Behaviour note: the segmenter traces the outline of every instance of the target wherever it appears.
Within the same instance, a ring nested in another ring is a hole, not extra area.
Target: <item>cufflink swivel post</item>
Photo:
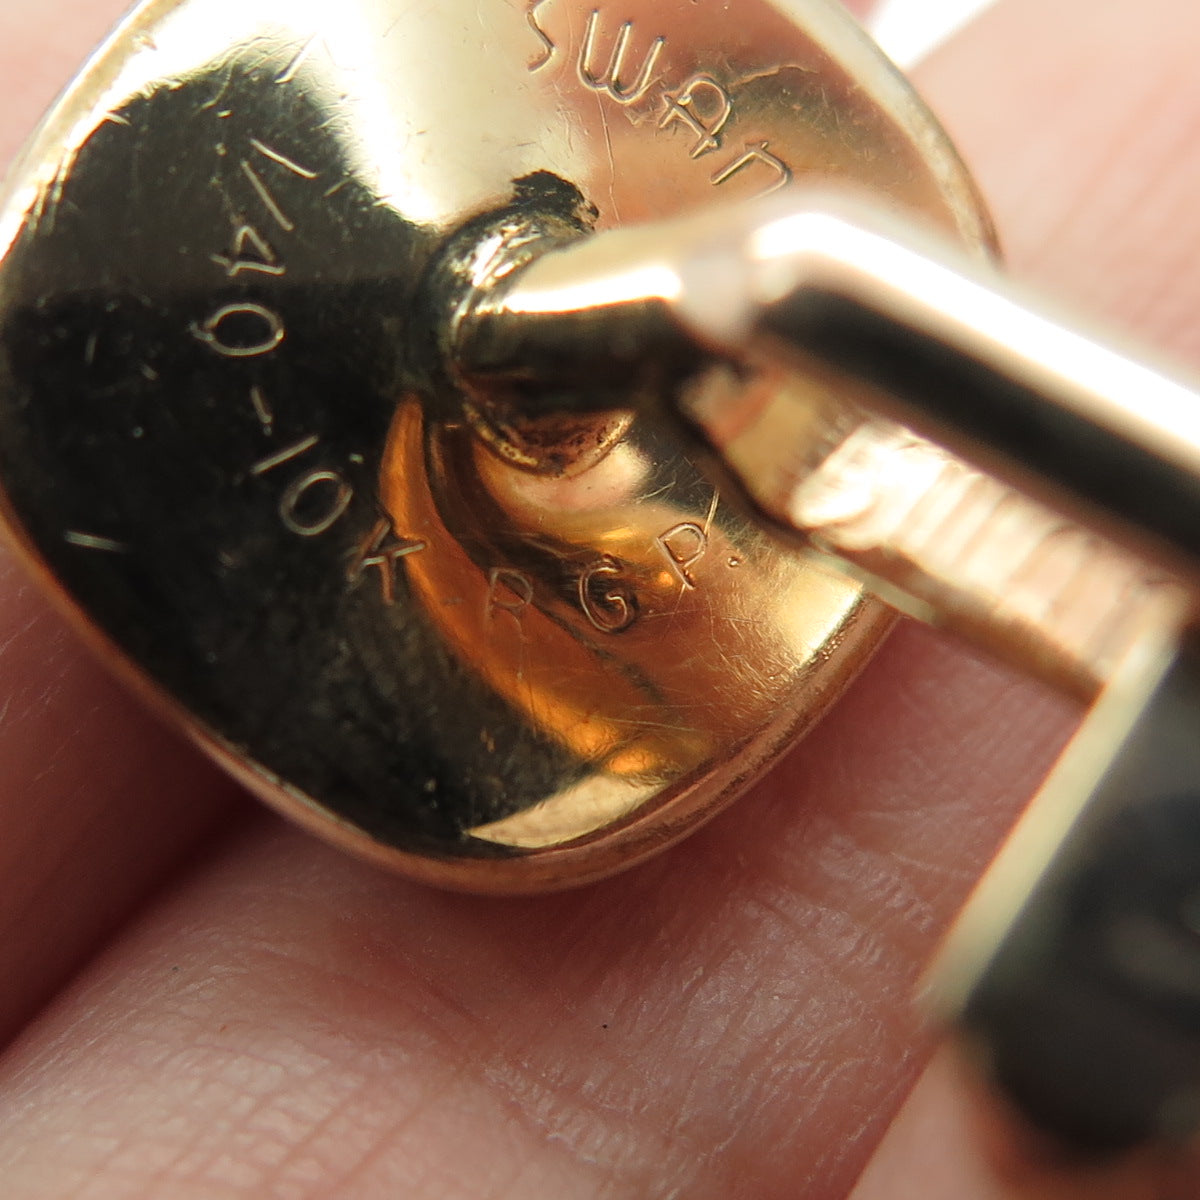
[[[1187,1138],[1200,1121],[1200,658],[1187,624],[1200,571],[1200,395],[1044,313],[986,269],[863,203],[817,193],[754,202],[716,214],[606,235],[551,253],[508,278],[460,320],[456,353],[472,381],[532,410],[540,395],[606,406],[605,390],[646,364],[646,386],[684,436],[698,439],[759,520],[860,572],[876,590],[1079,692],[1100,688],[1096,706],[953,934],[928,987],[941,1016],[960,1025],[986,1069],[1038,1124],[1087,1149],[1116,1150],[1154,1138]],[[790,364],[826,384],[771,393],[701,381],[717,360],[737,377],[758,362]],[[599,346],[620,346],[620,360],[594,358]],[[664,387],[662,363],[675,363],[681,373]],[[843,399],[849,391],[863,406],[852,420]],[[605,330],[572,344],[591,320]]]

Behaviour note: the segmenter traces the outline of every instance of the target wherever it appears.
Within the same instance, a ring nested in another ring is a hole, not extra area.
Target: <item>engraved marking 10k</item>
[[[427,543],[398,536],[390,519],[385,517],[379,520],[360,549],[348,572],[349,582],[355,582],[372,568],[378,570],[383,602],[389,606],[395,603],[395,585],[400,562],[410,555],[422,552],[427,549]]]

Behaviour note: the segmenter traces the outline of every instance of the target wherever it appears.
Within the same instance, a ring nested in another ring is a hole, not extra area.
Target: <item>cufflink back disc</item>
[[[667,433],[633,411],[547,422],[480,406],[445,367],[447,279],[485,289],[527,244],[571,238],[821,179],[868,189],[985,251],[990,234],[974,190],[946,139],[903,81],[837,5],[808,0],[703,1],[448,0],[416,10],[395,0],[154,0],[132,14],[53,112],[10,178],[0,211],[0,455],[4,511],[14,537],[105,655],[263,798],[340,843],[428,882],[485,891],[537,890],[598,878],[670,844],[733,797],[836,698],[887,629],[889,611],[829,565],[782,547],[727,502]],[[768,365],[739,377],[738,387],[780,389],[796,382]]]

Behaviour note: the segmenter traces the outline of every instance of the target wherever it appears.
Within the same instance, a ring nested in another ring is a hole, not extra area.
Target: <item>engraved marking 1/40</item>
[[[285,321],[277,312],[255,301],[225,304],[201,324],[190,327],[194,336],[220,356],[232,359],[254,359],[273,353],[286,339]],[[314,469],[294,480],[283,493],[277,510],[286,529],[300,537],[314,538],[328,531],[346,514],[354,498],[354,487],[339,473],[329,469]],[[269,240],[241,216],[236,218],[231,252],[210,256],[232,280],[246,271],[277,277],[287,273]],[[296,228],[248,157],[240,160],[240,170],[268,212],[285,233]],[[267,163],[307,182],[318,180],[320,174],[257,138],[249,138],[252,151]],[[321,440],[314,434],[252,466],[251,475],[259,478],[296,460],[317,448]],[[274,434],[275,414],[261,387],[250,388],[250,402],[266,435]],[[314,37],[300,51],[276,82],[284,84],[295,78],[318,39]],[[379,562],[369,561],[364,565],[391,565],[402,551],[380,546],[370,549],[369,554],[378,551]],[[228,154],[224,144],[217,146],[218,156]],[[229,208],[236,212],[236,203],[229,201]]]
[[[296,225],[287,214],[265,181],[248,159],[242,158],[239,165],[241,172],[250,184],[269,214],[285,233],[295,232]],[[306,181],[314,181],[319,178],[319,173],[303,166],[293,159],[256,138],[251,138],[250,143],[255,152],[272,163],[283,168],[290,173]]]
[[[240,163],[240,168],[243,174],[251,184],[271,216],[284,231],[290,233],[295,231],[295,225],[286,215],[263,180],[259,176],[248,160],[244,159]]]
[[[67,531],[64,536],[64,540],[69,544],[78,548],[113,554],[125,554],[130,553],[130,547],[122,542],[106,537],[75,531]]]
[[[653,42],[634,81],[630,83],[625,81],[626,59],[634,29],[632,21],[624,21],[616,38],[607,67],[603,73],[597,73],[594,67],[601,13],[600,9],[594,9],[589,18],[579,60],[578,71],[581,82],[591,90],[604,93],[623,106],[633,105],[643,98],[655,82],[655,70],[666,41],[665,37],[657,37]]]
[[[275,83],[279,85],[286,85],[294,80],[318,43],[321,39],[318,34],[311,38],[301,47],[283,73],[276,77]]]
[[[538,16],[539,10],[547,4],[550,0],[533,0],[527,14],[527,23],[541,43],[541,51],[540,56],[529,64],[530,73],[539,71],[548,65],[554,57],[557,50],[556,44],[541,25]]]
[[[229,254],[211,255],[212,261],[223,267],[230,278],[235,278],[246,271],[281,277],[287,273],[273,248],[263,235],[251,225],[241,224],[235,228],[232,246]]]
[[[485,605],[485,619],[490,621],[499,613],[508,614],[520,625],[522,613],[532,605],[534,597],[534,584],[527,576],[515,570],[504,568],[493,568],[489,574],[489,588]]]
[[[359,549],[348,573],[349,582],[356,582],[372,567],[379,571],[383,602],[391,606],[395,600],[395,584],[400,562],[410,555],[422,552],[427,549],[427,543],[402,537],[396,534],[393,524],[388,518],[382,518]]]
[[[703,73],[690,79],[678,93],[665,95],[666,109],[658,127],[664,129],[674,122],[684,123],[698,138],[691,152],[691,158],[696,159],[721,148],[721,134],[734,112],[733,102],[728,92],[713,78]]]
[[[305,180],[313,181],[319,178],[319,174],[311,169],[306,168],[292,159],[255,138],[250,138],[252,147],[263,156],[280,165],[292,173]]]
[[[223,357],[234,358],[253,358],[265,355],[276,349],[285,340],[286,332],[282,318],[270,309],[253,302],[242,302],[223,306],[200,326],[193,326],[192,331],[197,338]],[[258,321],[265,327],[259,340],[248,338],[244,344],[227,340],[222,334],[240,320],[251,326]]]
[[[250,389],[251,402],[255,413],[267,436],[272,436],[274,427],[274,413],[261,387],[255,386]]]
[[[286,464],[307,453],[318,446],[320,441],[319,437],[314,435],[261,461],[253,467],[251,472],[253,476],[260,477]]]

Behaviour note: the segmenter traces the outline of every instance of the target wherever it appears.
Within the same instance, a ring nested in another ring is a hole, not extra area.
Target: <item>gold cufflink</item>
[[[110,661],[264,799],[343,846],[431,883],[488,891],[541,890],[599,878],[673,843],[735,796],[835,700],[901,609],[948,625],[1097,707],[949,946],[936,993],[989,1057],[992,1070],[1041,1122],[1087,1144],[1117,1145],[1194,1125],[1200,1023],[1189,799],[1200,770],[1187,731],[1198,685],[1184,622],[1197,555],[1200,448],[1189,390],[1036,312],[997,279],[988,217],[946,137],[887,62],[836,4],[709,3],[447,0],[413,18],[389,0],[154,0],[133,14],[54,111],[10,178],[0,219],[0,473],[12,536]],[[1096,1024],[1084,1049],[1060,1032],[1083,1009]]]

